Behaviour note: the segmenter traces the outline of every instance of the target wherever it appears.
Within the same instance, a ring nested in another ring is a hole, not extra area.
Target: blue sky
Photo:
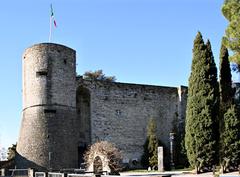
[[[210,39],[217,66],[219,63],[219,51],[222,37],[227,26],[227,22],[221,13],[222,0],[123,0],[43,0],[39,1],[25,0],[17,1],[9,0],[0,2],[0,19],[1,23],[0,32],[1,48],[0,57],[1,61],[0,76],[1,85],[0,90],[0,146],[8,147],[11,143],[16,143],[19,131],[21,119],[22,99],[21,91],[22,87],[21,75],[22,71],[21,60],[22,54],[25,49],[36,43],[48,42],[50,9],[50,5],[52,2],[58,27],[53,30],[53,38],[52,42],[67,45],[77,51],[77,72],[82,75],[85,71],[92,70],[103,69],[104,73],[116,76],[118,82],[122,82],[172,86],[187,85],[191,66],[193,41],[198,31],[201,31],[205,40]]]

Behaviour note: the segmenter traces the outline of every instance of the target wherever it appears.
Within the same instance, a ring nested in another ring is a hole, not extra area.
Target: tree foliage
[[[156,123],[155,119],[150,119],[149,125],[148,128],[148,138],[149,142],[148,147],[150,158],[149,159],[149,163],[151,167],[156,166],[158,163],[158,158],[157,154],[158,148],[158,141],[156,133],[157,127],[156,128]]]
[[[1,149],[0,147],[0,161],[3,161],[7,159],[7,152],[6,148],[2,147]]]
[[[105,141],[99,141],[101,142],[97,142],[90,146],[88,150],[85,152],[84,157],[85,163],[87,164],[88,168],[94,161],[95,159],[95,166],[99,169],[102,163],[100,159],[98,159],[96,160],[97,157],[102,156],[108,163],[109,168],[111,169],[111,173],[115,174],[118,173],[121,169],[122,155],[119,149],[115,147],[115,145],[109,142]]]
[[[98,70],[94,71],[88,71],[83,74],[83,78],[89,80],[99,80],[103,81],[114,82],[116,81],[116,77],[114,76],[106,76],[103,72],[102,70]]]
[[[232,80],[231,71],[230,67],[228,50],[223,43],[222,43],[220,51],[220,67],[219,65],[220,71],[220,100],[221,108],[225,110],[224,107],[228,107],[231,105],[233,98],[233,92],[234,94],[232,87]]]
[[[220,91],[220,96],[219,123],[219,133],[220,137],[219,144],[219,160],[221,165],[222,163],[224,154],[223,153],[224,145],[223,141],[224,141],[223,135],[224,131],[224,115],[229,107],[230,107],[232,103],[233,93],[231,77],[231,71],[230,67],[228,51],[222,41],[220,52],[220,66],[219,64],[220,72],[220,83],[219,87]]]
[[[147,166],[156,167],[158,163],[158,157],[157,152],[158,154],[158,145],[157,130],[156,123],[155,119],[151,118],[150,119],[148,123],[147,130],[147,138],[143,147],[144,148],[144,152],[142,156],[141,162],[144,167],[149,167]]]
[[[240,125],[239,112],[236,107],[235,105],[232,105],[226,112],[224,115],[224,122],[221,136],[222,140],[221,157],[221,167],[222,165],[224,171],[227,169],[233,168],[237,169],[239,164],[240,164],[240,131],[239,133]]]
[[[7,156],[8,154],[7,158],[8,160],[12,160],[15,159],[16,154],[16,150],[17,144],[12,144],[12,146],[8,148]]]
[[[3,147],[0,151],[0,168],[4,168],[8,169],[16,167],[15,166],[15,159],[16,155],[17,151],[16,153],[16,148],[17,144],[12,144],[12,146],[7,149],[9,150],[7,150],[4,148]]]
[[[232,50],[234,54],[230,57],[230,61],[234,62],[235,63],[239,66],[240,65],[240,0],[225,0],[222,8],[222,12],[225,17],[229,22],[229,24],[225,31],[225,35],[223,39],[224,45],[226,45],[226,47]],[[237,68],[240,69],[239,67]]]
[[[185,146],[187,151],[187,155],[190,165],[198,171],[203,167],[211,168],[216,162],[216,154],[217,132],[218,128],[217,121],[218,109],[219,105],[218,96],[219,92],[217,78],[217,71],[211,49],[211,45],[209,40],[205,45],[200,32],[199,31],[194,41],[193,53],[193,57],[190,77],[189,78],[189,86],[188,95],[186,116],[185,135]]]
[[[148,147],[149,142],[148,138],[147,138],[143,146],[143,154],[141,158],[141,162],[142,166],[146,168],[149,167],[149,155],[150,157]]]
[[[227,169],[236,167],[240,162],[240,133],[239,131],[240,127],[239,112],[233,100],[234,93],[232,87],[231,73],[230,66],[228,58],[228,51],[226,47],[222,43],[220,54],[220,122],[219,120],[220,126],[220,163],[224,172]]]

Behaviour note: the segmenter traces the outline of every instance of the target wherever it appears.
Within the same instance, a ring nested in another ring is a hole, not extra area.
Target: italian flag
[[[57,27],[57,24],[54,17],[54,11],[53,13],[52,3],[51,5],[51,19],[53,22],[55,27]]]

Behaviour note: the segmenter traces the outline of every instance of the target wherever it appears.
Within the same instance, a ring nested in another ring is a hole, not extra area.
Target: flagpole
[[[50,23],[49,36],[49,42],[51,42],[52,38],[52,31],[53,33],[52,28],[52,24],[54,21],[54,26],[57,27],[57,26],[56,22],[54,18],[54,14],[52,4],[50,6],[51,13],[50,16]]]
[[[49,42],[51,42],[52,30],[52,16],[50,16],[50,23],[49,36]]]

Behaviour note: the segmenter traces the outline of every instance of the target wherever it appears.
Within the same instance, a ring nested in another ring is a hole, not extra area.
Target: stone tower
[[[44,170],[49,169],[72,168],[77,166],[77,154],[76,123],[76,53],[74,50],[62,45],[50,43],[43,43],[34,45],[26,50],[23,55],[23,105],[21,129],[17,147],[17,158],[16,160],[17,168],[27,168],[31,167]]]

